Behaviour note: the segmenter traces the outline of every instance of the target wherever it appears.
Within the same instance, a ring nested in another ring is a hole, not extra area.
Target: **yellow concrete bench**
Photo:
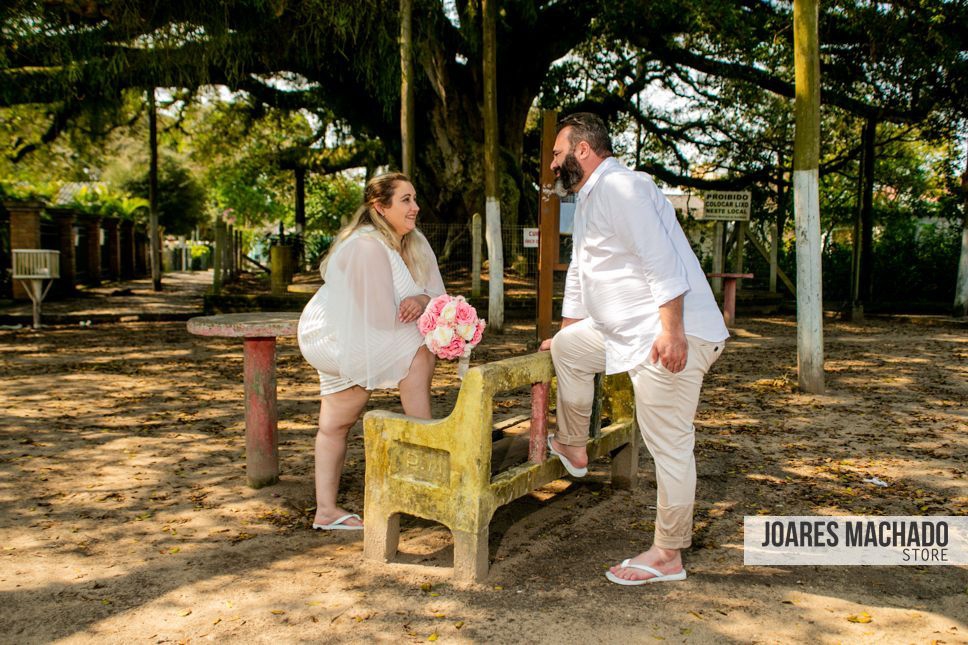
[[[550,353],[542,352],[489,363],[469,370],[463,380],[453,412],[442,420],[423,420],[385,411],[371,411],[364,416],[365,454],[366,452],[364,558],[388,562],[397,554],[400,512],[441,523],[450,529],[454,538],[454,578],[464,581],[482,580],[488,569],[488,525],[497,508],[567,473],[557,457],[546,459],[546,447],[548,400],[553,371]],[[590,461],[612,453],[611,476],[613,487],[629,488],[635,481],[638,457],[638,437],[631,384],[626,374],[605,377],[602,388],[601,417],[611,422],[589,439],[588,450]],[[531,385],[532,395],[529,461],[491,476],[493,396]]]

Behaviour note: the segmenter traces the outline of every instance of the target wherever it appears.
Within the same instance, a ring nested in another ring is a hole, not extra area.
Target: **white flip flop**
[[[631,580],[618,577],[610,571],[606,571],[605,575],[608,580],[614,583],[625,586],[636,586],[653,583],[680,581],[686,579],[687,575],[685,569],[673,574],[663,574],[653,567],[631,563],[629,559],[625,559],[619,566],[623,568],[637,569],[652,574],[652,578]]]
[[[362,521],[362,518],[357,514],[351,513],[343,516],[328,524],[323,525],[314,523],[311,527],[315,530],[362,530],[364,529],[363,525],[348,525],[343,523],[350,518],[355,518]]]
[[[580,478],[586,476],[588,471],[587,467],[579,468],[575,467],[566,456],[560,453],[553,448],[552,440],[555,435],[549,435],[547,438],[548,449],[551,454],[558,457],[568,473],[574,477]]]

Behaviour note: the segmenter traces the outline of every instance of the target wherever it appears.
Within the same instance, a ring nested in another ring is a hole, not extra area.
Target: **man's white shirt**
[[[700,264],[679,224],[672,206],[647,174],[631,171],[609,156],[595,169],[577,195],[573,240],[573,256],[567,272],[562,315],[569,318],[591,318],[605,339],[607,375],[627,371],[648,360],[655,338],[661,330],[659,307],[684,293],[683,313],[685,333],[712,342],[724,341],[729,334]]]

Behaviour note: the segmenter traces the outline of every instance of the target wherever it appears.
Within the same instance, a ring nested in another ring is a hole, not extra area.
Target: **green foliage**
[[[942,302],[947,304],[953,301],[958,260],[961,248],[961,232],[960,223],[941,221],[918,222],[909,218],[893,220],[876,236],[874,246],[873,280],[874,300],[884,302]]]
[[[31,183],[24,181],[16,181],[0,180],[0,200],[6,201],[23,202],[35,201],[48,202],[53,195],[57,192],[58,184],[51,182]]]
[[[159,161],[157,206],[159,225],[164,227],[166,233],[174,235],[188,235],[197,226],[205,221],[205,191],[189,170],[172,157],[163,154]],[[148,174],[146,170],[129,178],[123,185],[126,190],[144,200],[148,200]]]
[[[306,182],[306,209],[307,231],[318,231],[326,235],[333,235],[338,231],[344,218],[349,218],[362,203],[363,189],[363,181],[340,174],[331,176],[310,176]]]
[[[334,238],[332,234],[316,231],[305,234],[304,238],[306,262],[310,267],[318,268],[322,260],[328,251]]]
[[[66,205],[83,213],[101,216],[132,220],[139,216],[146,217],[149,206],[148,200],[140,197],[135,197],[116,191],[103,183],[82,186],[72,197],[72,201]]]

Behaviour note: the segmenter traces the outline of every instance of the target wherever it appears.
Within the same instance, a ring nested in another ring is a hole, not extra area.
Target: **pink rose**
[[[441,359],[448,360],[458,358],[462,356],[464,352],[465,342],[460,336],[455,334],[450,344],[440,348],[437,354]]]
[[[477,317],[477,313],[474,307],[468,303],[460,296],[458,296],[457,309],[455,317],[455,321],[458,325],[465,324],[475,324]]]

